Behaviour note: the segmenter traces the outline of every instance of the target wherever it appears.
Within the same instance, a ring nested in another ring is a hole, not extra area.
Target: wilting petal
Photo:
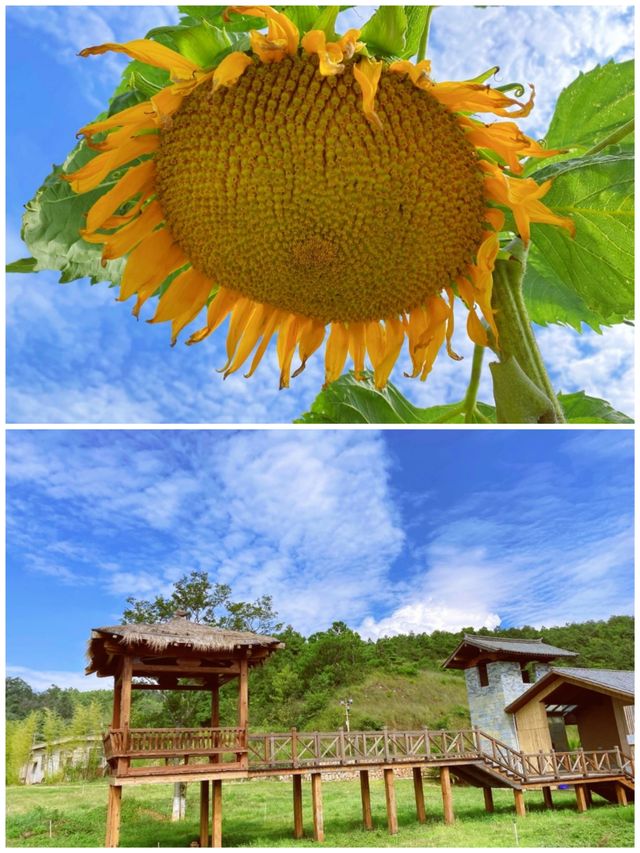
[[[253,64],[251,57],[242,52],[236,51],[225,57],[215,70],[212,79],[212,87],[214,91],[220,86],[224,86],[228,87],[234,85],[246,70],[248,66]]]
[[[189,79],[200,68],[180,54],[163,45],[148,39],[139,39],[120,44],[107,43],[82,50],[79,55],[83,57],[104,53],[108,51],[122,53],[139,61],[168,71],[173,79]]]
[[[379,61],[374,61],[367,58],[362,58],[358,64],[353,66],[354,77],[360,85],[362,92],[362,97],[363,111],[368,120],[373,124],[381,128],[382,126],[380,119],[375,111],[375,98],[382,70],[383,63]]]

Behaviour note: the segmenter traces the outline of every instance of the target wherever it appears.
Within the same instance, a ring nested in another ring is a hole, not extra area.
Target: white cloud
[[[492,630],[500,625],[501,619],[498,614],[485,612],[487,610],[450,607],[429,599],[400,607],[388,616],[376,621],[373,617],[368,617],[362,621],[358,631],[364,638],[375,640],[384,637],[413,633],[431,633],[435,631],[458,631],[466,627],[481,628]]]
[[[111,682],[104,679],[98,679],[94,674],[87,676],[82,673],[73,671],[42,670],[36,670],[20,666],[7,665],[6,670],[7,676],[20,678],[30,685],[32,689],[39,692],[46,690],[53,685],[63,689],[73,688],[83,692],[101,689],[110,689]]]

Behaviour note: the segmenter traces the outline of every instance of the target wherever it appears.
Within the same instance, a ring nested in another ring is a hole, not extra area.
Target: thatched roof
[[[150,656],[157,656],[163,653],[178,655],[182,652],[199,652],[208,657],[221,657],[243,649],[248,651],[261,649],[269,653],[285,646],[279,640],[273,637],[247,632],[235,631],[196,623],[189,620],[185,612],[178,612],[171,620],[159,623],[133,623],[124,625],[99,627],[92,630],[87,652],[89,664],[86,670],[88,674],[99,669],[106,656],[104,647],[107,640],[117,644],[126,653],[127,647],[140,646],[149,651]]]

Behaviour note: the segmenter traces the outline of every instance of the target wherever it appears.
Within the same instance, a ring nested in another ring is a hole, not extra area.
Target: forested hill
[[[366,642],[343,623],[336,623],[329,629],[306,638],[289,627],[279,635],[287,646],[251,676],[251,725],[254,730],[296,726],[300,728],[336,728],[344,721],[340,699],[353,698],[352,722],[353,728],[423,725],[440,728],[461,726],[467,722],[466,694],[461,673],[441,670],[441,664],[461,640],[464,632],[405,635]],[[519,638],[543,637],[547,643],[578,652],[580,657],[571,660],[571,666],[622,669],[633,669],[634,618],[618,615],[606,621],[592,621],[545,629],[524,628],[476,632],[466,628],[466,633]],[[37,694],[20,678],[8,678],[6,711],[9,720],[21,720],[38,710],[52,733],[58,728],[61,734],[100,731],[110,717],[111,690],[83,693],[54,686]],[[209,698],[200,693],[174,694],[175,703],[156,694],[143,692],[135,694],[134,725],[196,725],[205,722]],[[222,718],[233,719],[234,686],[229,684],[222,697]]]

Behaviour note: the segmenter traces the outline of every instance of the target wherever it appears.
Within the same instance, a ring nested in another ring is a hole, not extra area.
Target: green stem
[[[481,414],[476,411],[476,401],[481,377],[484,352],[485,348],[476,344],[474,348],[471,374],[468,387],[463,402],[463,406],[465,414],[465,423],[473,422],[475,415]]]
[[[499,353],[502,363],[512,356],[531,382],[548,398],[551,406],[551,422],[564,423],[565,417],[550,380],[534,335],[531,326],[523,294],[523,282],[527,252],[520,239],[515,239],[508,248],[511,256],[506,260],[497,260],[494,272],[493,304],[499,335]]]
[[[589,156],[598,153],[613,144],[615,144],[620,141],[628,135],[633,132],[635,125],[634,119],[632,119],[610,134],[591,148],[586,151],[583,156]]]
[[[424,60],[426,56],[431,18],[433,12],[436,7],[434,6],[427,6],[427,15],[424,28],[420,39],[417,57],[417,62]]]

